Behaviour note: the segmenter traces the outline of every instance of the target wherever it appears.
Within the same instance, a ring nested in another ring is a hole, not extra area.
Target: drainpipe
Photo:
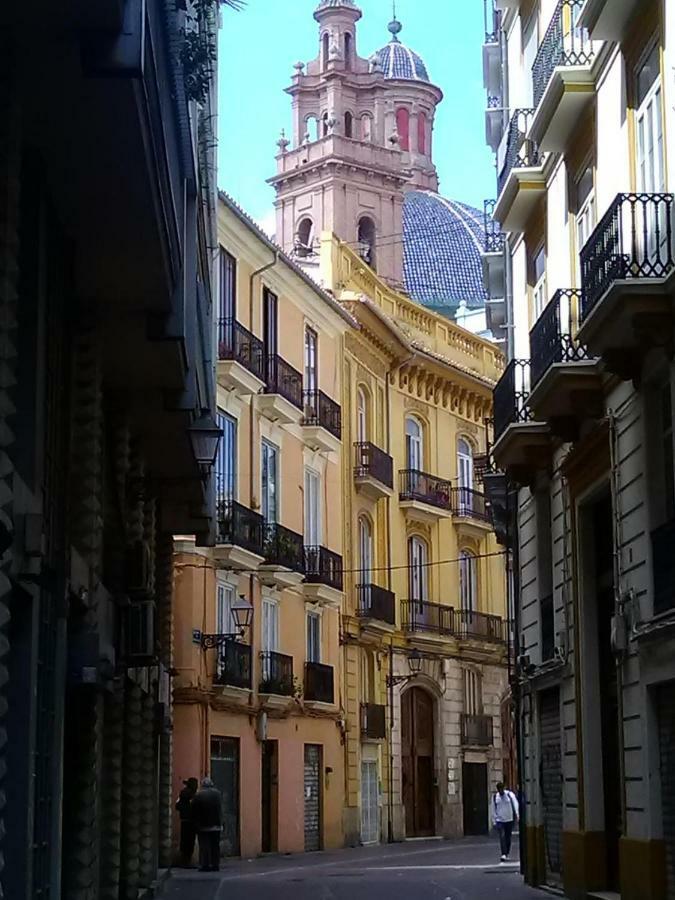
[[[393,643],[390,641],[389,648],[389,719],[390,723],[389,736],[389,766],[388,819],[388,843],[394,843],[393,824],[393,775],[394,765],[393,742],[394,716],[394,693],[393,676],[394,672],[393,661]]]
[[[516,732],[516,751],[520,799],[520,824],[519,828],[520,866],[520,873],[525,876],[527,872],[527,838],[526,834],[527,820],[527,799],[524,787],[524,755],[522,721],[521,686],[518,679],[518,672],[517,661],[520,636],[520,613],[519,606],[520,584],[519,556],[518,519],[518,508],[517,495],[514,509],[509,509],[509,499],[511,493],[507,482],[507,513],[512,519],[511,529],[513,537],[513,548],[507,556],[507,565],[510,556],[512,571],[512,577],[508,579],[508,590],[512,591],[514,628],[514,655],[516,659],[514,668],[513,691],[515,728]]]

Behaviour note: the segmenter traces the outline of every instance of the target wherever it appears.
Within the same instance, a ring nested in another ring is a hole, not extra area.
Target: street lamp
[[[390,673],[387,677],[386,682],[388,687],[392,688],[396,685],[404,683],[408,681],[412,678],[420,674],[422,666],[423,655],[416,647],[408,655],[408,660],[409,674],[405,675],[393,675],[393,652],[390,658]]]
[[[207,408],[203,408],[200,415],[190,426],[188,430],[194,456],[203,473],[207,472],[214,465],[223,431],[216,422],[212,414]]]
[[[201,645],[203,650],[219,647],[229,641],[233,641],[244,636],[247,629],[251,627],[253,614],[253,605],[241,594],[239,598],[231,608],[231,614],[235,627],[234,632],[206,634],[201,634]]]

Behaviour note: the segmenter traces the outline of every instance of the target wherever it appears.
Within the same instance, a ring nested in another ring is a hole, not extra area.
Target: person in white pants
[[[496,786],[496,791],[492,799],[492,818],[494,827],[498,830],[500,840],[501,862],[508,861],[510,854],[513,828],[518,823],[519,809],[518,801],[514,793],[504,787],[504,783],[500,782]]]

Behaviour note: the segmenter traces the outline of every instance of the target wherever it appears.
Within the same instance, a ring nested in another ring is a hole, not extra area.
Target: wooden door
[[[262,749],[262,852],[275,852],[278,848],[278,794],[277,790],[278,780],[278,770],[277,741],[269,740],[263,742]]]
[[[433,836],[435,829],[434,752],[434,705],[432,697],[420,688],[414,687],[404,693],[402,699],[402,766],[403,798],[406,820],[406,836]]]
[[[489,830],[488,815],[489,800],[488,795],[488,788],[487,765],[483,763],[464,763],[462,773],[462,790],[464,835],[487,835]]]
[[[240,851],[239,755],[239,740],[235,738],[224,738],[212,737],[211,742],[211,777],[222,796],[223,812],[223,827],[221,843],[222,851],[225,856],[238,856]]]
[[[321,789],[322,781],[321,777],[322,765],[322,749],[321,745],[306,744],[304,754],[304,770],[305,810],[304,819],[305,851],[317,851],[322,849],[322,794]]]

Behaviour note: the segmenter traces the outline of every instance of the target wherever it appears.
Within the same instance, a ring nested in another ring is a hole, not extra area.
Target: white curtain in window
[[[314,470],[306,469],[305,474],[304,497],[304,541],[307,546],[319,546],[322,540],[321,529],[320,476]]]

